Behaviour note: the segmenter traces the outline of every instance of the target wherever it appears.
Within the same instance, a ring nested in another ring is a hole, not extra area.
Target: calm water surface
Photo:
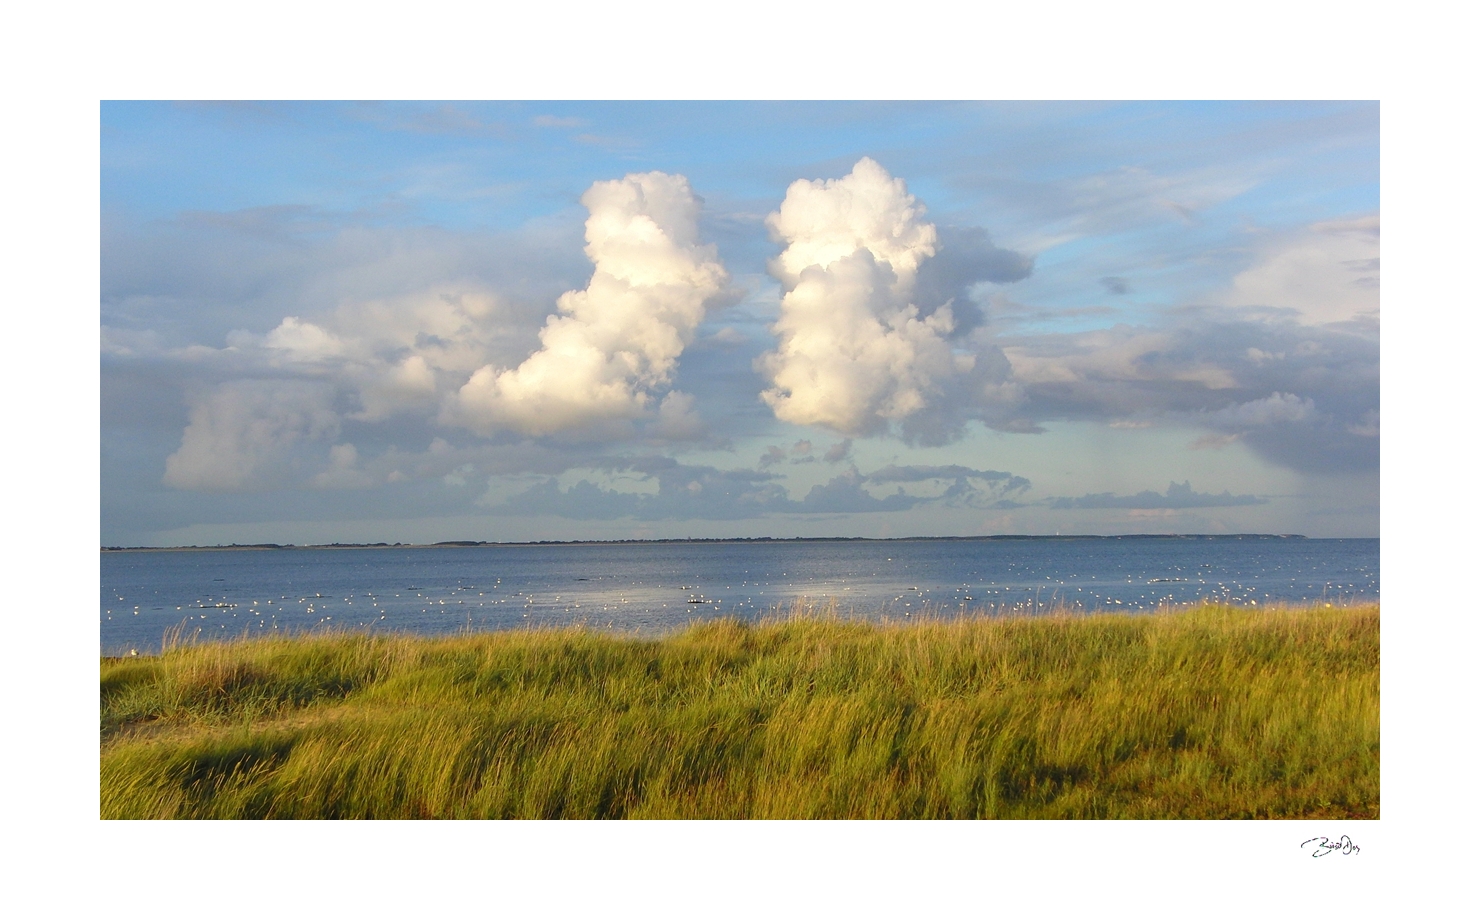
[[[104,552],[101,557],[100,637],[103,654],[157,651],[166,630],[185,624],[185,633],[215,636],[339,627],[437,633],[582,623],[604,629],[652,633],[719,616],[759,617],[795,600],[834,601],[843,612],[866,617],[907,617],[923,612],[1033,612],[1051,608],[1140,610],[1210,598],[1241,604],[1379,599],[1379,540],[1321,540],[1272,537],[948,539],[524,545],[326,549],[147,551]]]

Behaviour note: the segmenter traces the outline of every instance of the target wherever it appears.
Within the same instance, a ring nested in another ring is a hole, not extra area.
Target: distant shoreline
[[[274,543],[176,546],[172,547],[137,546],[102,546],[100,552],[267,551],[274,550],[379,549],[448,549],[497,546],[543,546],[717,544],[856,542],[894,543],[911,542],[1040,541],[1111,540],[1304,540],[1312,538],[1299,534],[1246,534],[1174,534],[918,536],[890,538],[850,537],[799,537],[785,538],[761,537],[587,540],[495,541],[443,541],[427,544],[401,543],[383,543],[278,544]],[[1329,538],[1334,539],[1379,539],[1369,538]]]

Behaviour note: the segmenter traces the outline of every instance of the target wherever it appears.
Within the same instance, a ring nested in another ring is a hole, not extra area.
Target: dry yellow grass
[[[877,625],[806,610],[756,625],[721,619],[656,640],[577,630],[521,631],[437,638],[340,634],[178,646],[160,657],[102,662],[101,809],[106,818],[218,817],[223,818],[1095,818],[1378,817],[1379,613],[1377,607],[1256,609],[1203,606],[1158,614],[945,619]]]

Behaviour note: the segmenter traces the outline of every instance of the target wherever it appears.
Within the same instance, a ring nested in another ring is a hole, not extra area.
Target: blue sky
[[[891,536],[993,533],[1296,532],[1322,537],[1378,534],[1378,106],[1374,103],[462,103],[105,103],[102,107],[102,538],[105,545],[828,535]],[[615,234],[591,244],[587,223]]]

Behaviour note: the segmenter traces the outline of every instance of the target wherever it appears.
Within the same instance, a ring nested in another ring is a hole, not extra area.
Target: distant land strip
[[[175,546],[171,547],[143,546],[101,546],[101,552],[173,551],[367,549],[400,548],[404,549],[481,547],[486,546],[515,546],[685,544],[780,543],[859,542],[899,543],[904,542],[1033,541],[1116,540],[1305,540],[1309,537],[1299,534],[1243,534],[1138,534],[1116,535],[989,535],[967,536],[920,536],[881,538],[861,537],[759,537],[630,539],[599,540],[479,541],[441,541],[429,544],[376,542],[372,543],[284,544],[271,543]]]

